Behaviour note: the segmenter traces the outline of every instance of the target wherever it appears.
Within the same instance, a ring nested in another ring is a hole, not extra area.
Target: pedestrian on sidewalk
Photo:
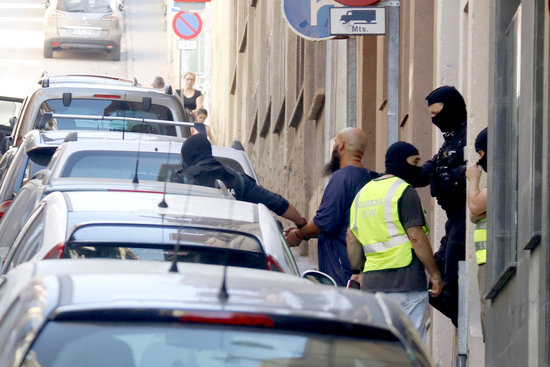
[[[304,240],[317,237],[318,241],[318,264],[319,270],[331,276],[339,286],[345,287],[352,274],[346,250],[346,233],[349,221],[349,209],[356,194],[365,183],[380,175],[363,167],[362,160],[367,144],[367,136],[362,130],[355,128],[346,128],[338,133],[335,139],[331,161],[325,166],[324,173],[332,175],[323,195],[320,205],[312,221],[302,228],[289,228],[285,230],[287,242],[292,246],[298,246]]]
[[[423,209],[418,194],[414,188],[417,184],[421,169],[418,165],[420,160],[419,151],[412,145],[405,142],[396,142],[388,148],[385,158],[386,171],[384,175],[368,182],[359,192],[351,205],[349,231],[347,237],[347,248],[350,264],[355,273],[363,273],[352,278],[360,283],[362,290],[372,292],[384,292],[396,300],[407,314],[424,340],[425,334],[426,311],[429,300],[428,283],[426,277],[427,271],[431,285],[431,297],[438,297],[444,284],[436,264],[428,237],[429,232]]]

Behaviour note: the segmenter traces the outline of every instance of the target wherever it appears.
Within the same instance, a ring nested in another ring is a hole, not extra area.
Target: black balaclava
[[[484,153],[483,157],[476,163],[480,166],[481,166],[484,171],[487,172],[487,128],[484,128],[477,136],[475,140],[475,150],[478,151],[483,151]]]
[[[183,160],[183,166],[185,167],[193,165],[202,160],[208,158],[213,158],[212,152],[212,148],[211,144],[208,140],[206,135],[202,134],[196,134],[186,139],[182,146],[181,151],[182,156]]]
[[[432,117],[432,121],[443,133],[450,132],[459,130],[466,119],[467,115],[465,102],[461,94],[452,86],[442,86],[432,91],[426,98],[428,102],[428,106],[440,102],[444,105],[441,111],[436,116]]]
[[[394,175],[404,180],[414,187],[418,187],[419,183],[418,181],[421,176],[421,167],[409,164],[407,161],[408,157],[419,154],[417,148],[410,144],[405,142],[396,142],[389,147],[386,153],[385,158],[386,173]]]

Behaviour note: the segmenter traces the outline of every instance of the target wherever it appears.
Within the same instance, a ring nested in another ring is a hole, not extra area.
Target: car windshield
[[[136,162],[139,157],[139,163],[137,164],[138,180],[165,181],[172,181],[172,178],[181,167],[181,155],[178,153],[142,152],[124,151],[111,151],[107,150],[101,151],[97,151],[82,151],[76,152],[68,158],[61,172],[60,177],[97,178],[106,178],[133,179],[136,171]],[[221,162],[228,165],[233,169],[239,172],[244,172],[243,167],[236,161],[229,158],[222,157],[217,159]]]
[[[161,135],[176,136],[176,130],[175,126],[142,121],[110,120],[98,118],[52,118],[46,114],[82,115],[93,116],[106,116],[158,120],[173,121],[173,117],[169,108],[160,105],[137,102],[103,99],[71,99],[67,106],[62,99],[52,99],[42,103],[34,127],[43,130],[97,130],[138,132]]]
[[[172,261],[177,253],[177,262],[189,262],[207,264],[226,265],[267,270],[266,256],[258,239],[249,234],[227,230],[209,229],[205,228],[122,224],[90,224],[78,228],[73,232],[64,250],[62,258],[110,258],[131,260]]]
[[[47,324],[27,354],[22,367],[63,367],[67,366],[94,367],[112,366],[127,367],[151,367],[192,366],[197,367],[226,366],[259,367],[265,366],[294,367],[308,366],[325,367],[333,366],[366,367],[396,367],[413,365],[398,341],[372,338],[358,338],[335,335],[264,328],[255,328],[239,326],[205,325],[198,324],[98,322],[53,321]]]
[[[108,13],[112,11],[110,4],[110,0],[59,0],[57,9],[62,11],[71,12],[99,13]]]

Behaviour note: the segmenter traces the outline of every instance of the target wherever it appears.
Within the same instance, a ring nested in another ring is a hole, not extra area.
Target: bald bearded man
[[[319,270],[331,276],[339,286],[345,286],[352,275],[346,247],[346,233],[349,222],[349,211],[356,194],[366,183],[381,175],[365,168],[361,161],[367,145],[367,136],[362,130],[355,128],[346,128],[336,136],[331,160],[324,168],[326,174],[333,174],[325,190],[321,203],[314,218],[304,227],[290,230],[286,234],[286,239],[290,246],[298,246],[303,240],[318,237],[318,254]],[[355,269],[356,273],[361,269]]]

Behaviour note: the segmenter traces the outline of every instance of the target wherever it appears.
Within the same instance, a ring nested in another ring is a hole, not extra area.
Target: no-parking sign
[[[201,32],[202,28],[202,20],[197,13],[192,13],[183,11],[179,11],[174,17],[173,22],[173,29],[176,34],[181,38],[187,40],[194,38]]]

